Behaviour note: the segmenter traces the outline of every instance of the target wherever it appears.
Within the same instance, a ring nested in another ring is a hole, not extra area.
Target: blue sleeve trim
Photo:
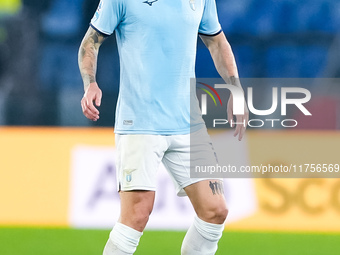
[[[107,37],[111,35],[109,34],[104,33],[98,29],[91,23],[89,24],[90,26],[91,27],[96,31],[101,34],[105,37]]]
[[[208,36],[215,36],[221,33],[222,31],[222,29],[216,33],[212,34],[207,34],[198,32],[200,33],[197,34],[201,35]]]

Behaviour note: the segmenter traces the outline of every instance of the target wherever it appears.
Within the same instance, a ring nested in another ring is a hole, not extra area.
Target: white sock
[[[120,223],[116,223],[113,229],[110,234],[110,237],[104,249],[103,254],[104,255],[131,255],[135,252],[139,242],[140,238],[141,237],[143,233],[136,230]]]
[[[208,223],[200,219],[196,216],[193,223],[189,229],[183,241],[181,251],[181,255],[213,255],[216,253],[218,246],[218,240],[222,237],[222,233],[224,229],[224,224],[216,224]]]

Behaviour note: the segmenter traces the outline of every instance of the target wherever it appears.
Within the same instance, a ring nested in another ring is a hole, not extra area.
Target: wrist
[[[238,76],[230,76],[229,79],[231,84],[236,86],[241,87],[241,85],[240,80]]]
[[[98,86],[96,81],[94,81],[90,82],[84,83],[84,89],[85,91],[89,89],[91,87],[98,87]]]

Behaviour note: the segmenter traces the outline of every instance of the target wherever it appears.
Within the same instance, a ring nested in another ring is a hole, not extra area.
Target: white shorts
[[[215,153],[209,136],[205,127],[201,129],[188,135],[160,135],[116,134],[116,141],[117,157],[116,161],[117,177],[117,186],[120,191],[143,190],[148,190],[155,191],[156,187],[156,175],[159,168],[160,162],[162,162],[173,180],[178,196],[186,196],[184,188],[195,183],[209,178],[190,178],[190,156],[194,155],[195,164],[200,165],[208,164],[211,165],[216,165],[217,161]],[[193,136],[198,137],[192,140]]]

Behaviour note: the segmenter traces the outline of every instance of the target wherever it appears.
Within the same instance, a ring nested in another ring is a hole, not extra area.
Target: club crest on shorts
[[[125,176],[126,183],[127,182],[131,182],[132,180],[132,172],[136,170],[137,169],[126,169],[124,170]]]
[[[127,182],[131,182],[132,178],[131,174],[127,175],[126,176],[126,180]]]
[[[189,0],[189,3],[192,10],[195,11],[196,10],[195,1],[196,0]]]

